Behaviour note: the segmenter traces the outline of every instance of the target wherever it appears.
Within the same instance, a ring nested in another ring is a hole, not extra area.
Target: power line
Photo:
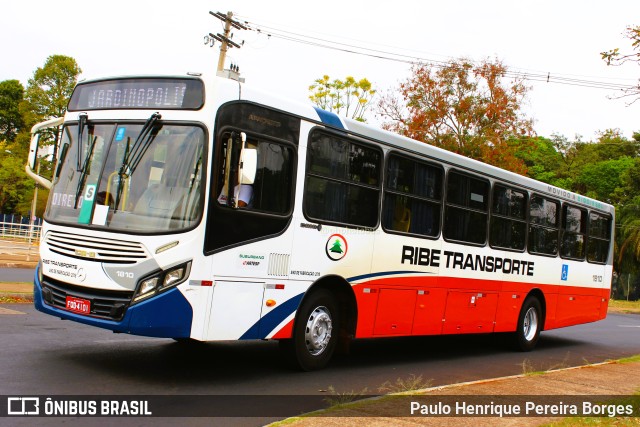
[[[449,62],[418,56],[404,54],[352,44],[280,29],[275,27],[260,24],[246,20],[247,29],[272,37],[291,42],[353,54],[397,62],[411,64],[422,63],[441,68],[448,66]],[[618,91],[624,91],[636,89],[636,85],[625,84],[571,77],[549,72],[512,71],[508,70],[503,74],[507,77],[516,78],[535,82],[552,83],[580,87]]]

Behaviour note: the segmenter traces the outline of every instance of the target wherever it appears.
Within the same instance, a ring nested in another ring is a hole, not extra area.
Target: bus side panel
[[[601,320],[607,317],[608,305],[611,292],[610,289],[602,289],[601,292],[600,299],[601,297],[600,310],[600,315],[598,320]]]
[[[416,304],[412,335],[438,335],[442,333],[445,307],[446,306],[447,290],[440,288],[431,288],[422,295],[418,295]]]
[[[450,334],[488,333],[493,332],[494,322],[498,301],[498,293],[494,292],[478,291],[451,291],[448,293],[443,326],[443,334]]]
[[[264,282],[237,282],[217,280],[214,286],[208,336],[209,340],[235,340],[242,337],[258,339],[258,329],[251,329],[260,319],[264,288]],[[247,331],[252,331],[251,336],[246,336]]]
[[[416,289],[404,289],[390,288],[386,287],[379,290],[378,295],[378,305],[375,318],[373,334],[377,336],[410,335],[412,328],[417,296]]]
[[[600,318],[601,292],[597,289],[570,287],[562,287],[561,291],[558,295],[558,302],[556,310],[556,322],[555,327],[563,327],[596,321]]]
[[[516,330],[518,318],[522,305],[527,294],[526,290],[522,289],[515,291],[504,291],[500,293],[496,314],[494,332],[512,332]]]

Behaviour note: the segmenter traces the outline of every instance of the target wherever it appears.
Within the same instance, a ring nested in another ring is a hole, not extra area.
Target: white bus
[[[521,350],[533,349],[541,331],[603,319],[607,311],[612,275],[614,208],[609,205],[327,112],[266,94],[233,80],[191,74],[182,76],[139,76],[83,81],[74,90],[64,120],[53,120],[35,128],[62,123],[62,137],[52,183],[40,178],[38,182],[50,186],[35,284],[35,307],[43,313],[123,333],[196,341],[262,339],[278,340],[291,361],[306,371],[326,366],[338,344],[353,338],[506,332]],[[35,136],[27,170],[32,174],[38,140]]]

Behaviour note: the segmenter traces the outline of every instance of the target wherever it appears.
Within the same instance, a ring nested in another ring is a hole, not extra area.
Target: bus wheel
[[[519,315],[517,327],[515,334],[515,344],[517,349],[521,351],[530,351],[536,346],[540,333],[542,325],[542,311],[540,302],[536,296],[530,296],[524,302]]]
[[[328,364],[335,350],[339,331],[338,307],[329,291],[322,289],[312,293],[303,303],[298,311],[293,333],[293,338],[289,340],[284,340],[280,342],[281,347],[286,353],[293,365],[305,371],[321,369]]]

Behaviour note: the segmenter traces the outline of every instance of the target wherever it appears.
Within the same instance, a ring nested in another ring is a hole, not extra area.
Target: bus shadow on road
[[[189,386],[235,384],[260,378],[266,379],[300,374],[286,365],[275,341],[218,342],[205,343],[197,342],[176,342],[168,340],[147,340],[143,341],[132,340],[86,347],[82,352],[67,353],[65,358],[97,374],[138,380],[144,383],[157,383]],[[488,358],[494,363],[512,367],[520,365],[525,358],[537,366],[551,365],[566,356],[567,352],[578,354],[583,341],[554,337],[541,337],[537,350],[527,353],[513,351],[507,336],[500,334],[488,335],[475,335],[385,338],[353,340],[348,353],[339,354],[325,371],[301,374],[309,377],[359,371],[384,367],[414,365],[423,369],[451,363],[465,364],[471,367],[486,364]],[[543,361],[549,357],[549,364]]]

